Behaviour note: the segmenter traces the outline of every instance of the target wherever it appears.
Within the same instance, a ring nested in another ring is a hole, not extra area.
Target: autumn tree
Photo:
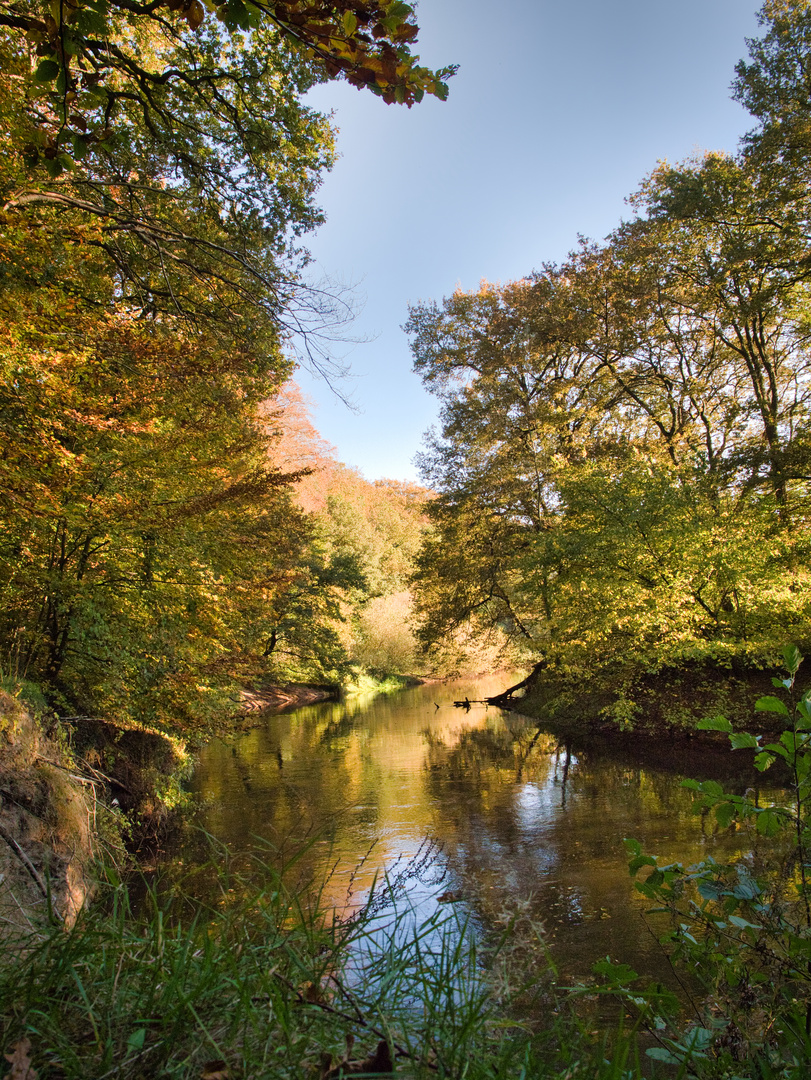
[[[320,79],[341,76],[392,101],[411,104],[429,92],[444,98],[449,68],[438,74],[420,66],[409,49],[417,33],[411,8],[401,2],[310,5],[293,0],[268,5],[229,0],[207,11],[200,2],[138,3],[95,0],[51,6],[5,0],[0,6],[0,39],[4,169],[0,194],[7,220],[58,232],[65,241],[97,248],[107,258],[119,306],[148,315],[165,313],[247,334],[297,333],[315,365],[326,362],[323,340],[347,314],[334,297],[301,285],[300,270],[306,259],[299,238],[322,220],[313,198],[321,174],[332,162],[332,134],[327,120],[302,103],[302,94]]]
[[[138,721],[185,733],[204,728],[231,706],[240,680],[284,672],[313,677],[339,675],[347,656],[332,624],[343,594],[359,582],[358,566],[323,553],[328,545],[291,493],[307,468],[286,468],[271,460],[274,432],[263,409],[292,371],[291,343],[318,368],[329,369],[328,339],[348,311],[339,298],[304,284],[304,236],[322,220],[314,193],[334,154],[330,123],[304,103],[303,95],[315,82],[339,76],[390,101],[411,105],[427,93],[445,97],[447,74],[422,68],[411,51],[417,32],[412,9],[403,3],[271,4],[136,3],[101,0],[54,5],[0,2],[0,147],[0,253],[3,274],[0,408],[2,501],[0,649],[12,673],[39,681],[62,712],[101,714],[122,725]],[[275,645],[282,629],[300,648],[296,661],[282,670]]]
[[[635,672],[697,658],[764,658],[787,627],[801,627],[806,614],[796,598],[806,579],[796,557],[807,541],[793,513],[804,505],[805,485],[788,480],[783,466],[806,416],[810,374],[802,336],[790,319],[797,289],[772,287],[749,242],[733,265],[729,239],[685,221],[651,198],[647,214],[620,228],[605,245],[583,245],[565,265],[503,287],[490,286],[412,309],[409,325],[416,369],[442,400],[441,433],[430,437],[422,468],[440,495],[429,507],[436,527],[419,557],[422,634],[427,644],[449,639],[462,628],[493,628],[561,671],[603,670],[614,687]]]
[[[295,627],[300,635],[305,625],[331,627],[346,662],[379,673],[413,672],[418,667],[412,627],[410,582],[425,523],[425,504],[429,493],[417,485],[390,480],[367,481],[358,471],[342,464],[311,423],[308,403],[295,383],[289,383],[265,406],[266,423],[274,435],[270,459],[281,469],[307,470],[295,487],[295,499],[312,526],[311,554],[315,588],[300,601],[311,605],[310,620],[286,615],[279,624],[274,647],[279,658],[300,648],[291,641]],[[320,606],[329,594],[333,598],[328,611]]]

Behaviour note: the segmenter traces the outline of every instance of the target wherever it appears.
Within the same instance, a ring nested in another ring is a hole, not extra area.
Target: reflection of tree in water
[[[634,903],[622,840],[629,836],[644,840],[648,850],[689,863],[713,853],[721,861],[748,848],[748,839],[719,831],[712,822],[695,816],[692,795],[681,787],[681,776],[661,769],[648,769],[627,757],[617,760],[595,752],[574,752],[528,724],[490,722],[485,728],[459,730],[454,740],[437,740],[426,734],[425,784],[441,810],[445,855],[455,885],[485,926],[516,905],[529,904],[529,913],[545,925],[553,945],[559,939],[558,960],[564,954],[566,966],[585,972],[592,961],[608,953],[660,976],[663,958],[643,919],[644,902]]]
[[[540,751],[549,752],[555,745],[554,737],[540,732],[529,719],[517,718],[506,724],[497,719],[480,728],[462,728],[456,734],[456,742],[450,746],[442,739],[434,735],[429,727],[421,732],[427,748],[425,767],[431,774],[440,775],[449,783],[470,782],[475,786],[482,777],[491,772],[504,783],[511,773],[514,780],[520,781],[526,769],[542,762]]]
[[[639,950],[651,952],[648,969],[653,973],[662,961],[640,918],[646,904],[634,894],[621,841],[634,836],[657,856],[689,863],[711,854],[722,859],[739,844],[734,836],[714,837],[714,824],[693,817],[691,795],[680,788],[680,777],[664,768],[647,768],[630,754],[562,746],[524,717],[474,705],[468,713],[436,708],[437,688],[427,687],[383,699],[326,704],[270,719],[228,746],[208,747],[195,779],[196,790],[207,803],[199,821],[261,878],[254,836],[264,837],[283,850],[273,861],[298,851],[294,880],[317,883],[338,864],[325,896],[343,905],[351,873],[374,843],[373,850],[353,879],[358,898],[380,868],[391,868],[401,852],[412,856],[423,836],[436,836],[443,850],[438,867],[448,866],[449,880],[435,891],[448,893],[447,904],[464,900],[481,926],[502,927],[506,912],[523,913],[544,923],[567,972],[586,973],[594,959],[609,953],[644,970]],[[437,897],[425,882],[409,879],[409,901],[435,903]],[[726,755],[733,768],[740,767],[740,756]]]

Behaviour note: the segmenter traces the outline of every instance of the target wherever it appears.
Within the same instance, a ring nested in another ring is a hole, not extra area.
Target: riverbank
[[[557,677],[542,668],[535,671],[520,692],[498,702],[504,707],[541,722],[545,729],[565,740],[608,742],[618,747],[695,743],[728,747],[728,740],[718,732],[698,730],[698,722],[708,717],[725,716],[734,727],[769,736],[782,730],[779,719],[772,714],[756,711],[755,704],[761,696],[774,693],[772,679],[778,672],[778,666],[765,670],[732,670],[707,664],[687,664],[679,669],[667,669],[611,686],[607,676],[593,682],[586,676],[576,681]],[[802,686],[809,673],[801,669],[798,682]]]
[[[159,896],[142,882],[135,914],[123,886],[103,884],[71,932],[35,921],[31,964],[0,975],[0,1020],[9,1040],[0,1052],[26,1054],[42,1080],[166,1073],[193,1080],[206,1076],[332,1079],[373,1060],[382,1070],[418,1078],[459,1074],[471,1052],[478,1058],[465,1075],[486,1080],[527,1070],[527,1075],[636,1080],[645,1073],[627,1053],[608,1009],[581,1026],[568,988],[588,978],[595,960],[608,954],[649,978],[660,980],[663,958],[654,936],[639,943],[641,905],[622,899],[633,891],[621,837],[640,836],[648,849],[691,865],[711,851],[719,864],[748,850],[744,835],[720,835],[698,821],[679,775],[650,775],[630,756],[601,763],[592,755],[565,751],[554,738],[534,737],[533,724],[477,703],[500,688],[493,676],[477,684],[463,681],[374,697],[358,695],[274,717],[202,753],[193,785],[199,810],[198,848],[175,852]],[[443,838],[420,877],[407,857],[427,834]],[[378,893],[381,880],[393,885],[401,872],[398,907]],[[91,1005],[76,1010],[76,978]],[[467,698],[473,706],[461,714],[452,702]]]
[[[466,916],[452,906],[416,925],[411,908],[397,909],[389,902],[399,888],[395,877],[350,914],[336,915],[299,889],[296,864],[240,877],[219,847],[190,872],[215,884],[211,904],[178,885],[159,892],[142,882],[137,912],[101,839],[105,816],[115,812],[104,804],[102,775],[93,783],[80,770],[88,767],[8,694],[0,702],[3,749],[0,764],[6,865],[2,882],[5,962],[0,968],[0,1047],[16,1076],[40,1080],[97,1080],[171,1074],[181,1080],[301,1080],[334,1080],[353,1073],[404,1074],[414,1078],[464,1075],[475,1080],[518,1074],[522,1068],[539,1077],[583,1068],[585,1076],[612,1080],[601,1041],[583,1037],[574,1014],[548,978],[540,979],[525,966],[541,931],[518,911],[508,939],[499,929],[486,936],[469,932]],[[84,893],[65,903],[62,883],[81,864]],[[60,844],[74,861],[58,861]],[[11,813],[16,814],[17,840],[11,835]],[[29,828],[36,820],[42,833],[35,839]],[[20,918],[6,917],[13,906]]]
[[[318,686],[307,684],[290,684],[283,686],[272,686],[259,689],[243,689],[240,693],[240,704],[236,715],[241,718],[259,714],[267,715],[295,709],[307,705],[327,700],[337,700],[341,692],[340,687],[331,685]]]
[[[113,841],[109,807],[101,796],[102,785],[91,777],[79,775],[63,741],[48,734],[16,699],[0,690],[0,910],[0,935],[5,941],[10,934],[51,918],[73,924],[92,889],[92,866],[104,837]]]

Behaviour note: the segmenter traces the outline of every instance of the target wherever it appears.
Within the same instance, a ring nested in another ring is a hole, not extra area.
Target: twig
[[[350,999],[356,1011],[356,1016],[334,1007],[325,1002],[309,999],[292,983],[278,972],[274,972],[275,977],[285,984],[295,994],[299,1004],[316,1006],[324,1012],[363,1028],[380,1039],[389,1042],[390,1036],[363,1018],[357,1003]],[[416,1055],[392,1040],[391,1044],[398,1057],[412,1060],[416,1060]],[[439,1071],[438,1065],[429,1061],[422,1062],[435,1072]],[[334,976],[329,976],[348,997],[349,995]]]
[[[71,771],[69,767],[51,759],[46,758],[37,754],[35,760],[53,766],[66,772],[73,778],[84,784],[93,784],[101,782],[107,783],[120,789],[130,794],[130,790],[123,784],[114,778],[107,775],[91,766],[86,762],[82,762],[83,767],[91,775],[88,777],[83,777]]]
[[[7,844],[23,864],[37,885],[45,899],[48,900],[48,891],[46,886],[39,873],[28,856],[13,837],[0,825],[0,836]]]

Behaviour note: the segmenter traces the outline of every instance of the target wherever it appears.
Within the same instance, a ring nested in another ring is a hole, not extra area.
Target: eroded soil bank
[[[90,867],[98,839],[99,816],[103,811],[93,782],[77,775],[63,745],[43,731],[16,699],[0,690],[0,935],[11,928],[29,928],[34,920],[51,915],[71,922],[87,898]]]
[[[52,714],[32,715],[19,698],[0,690],[0,929],[29,928],[42,918],[72,921],[91,893],[94,862],[124,866],[133,858],[148,861],[177,817],[181,780],[189,773],[194,758],[185,746],[157,731],[120,728],[100,718],[82,717],[60,722]],[[235,725],[262,716],[337,697],[336,687],[297,685],[246,690]]]

